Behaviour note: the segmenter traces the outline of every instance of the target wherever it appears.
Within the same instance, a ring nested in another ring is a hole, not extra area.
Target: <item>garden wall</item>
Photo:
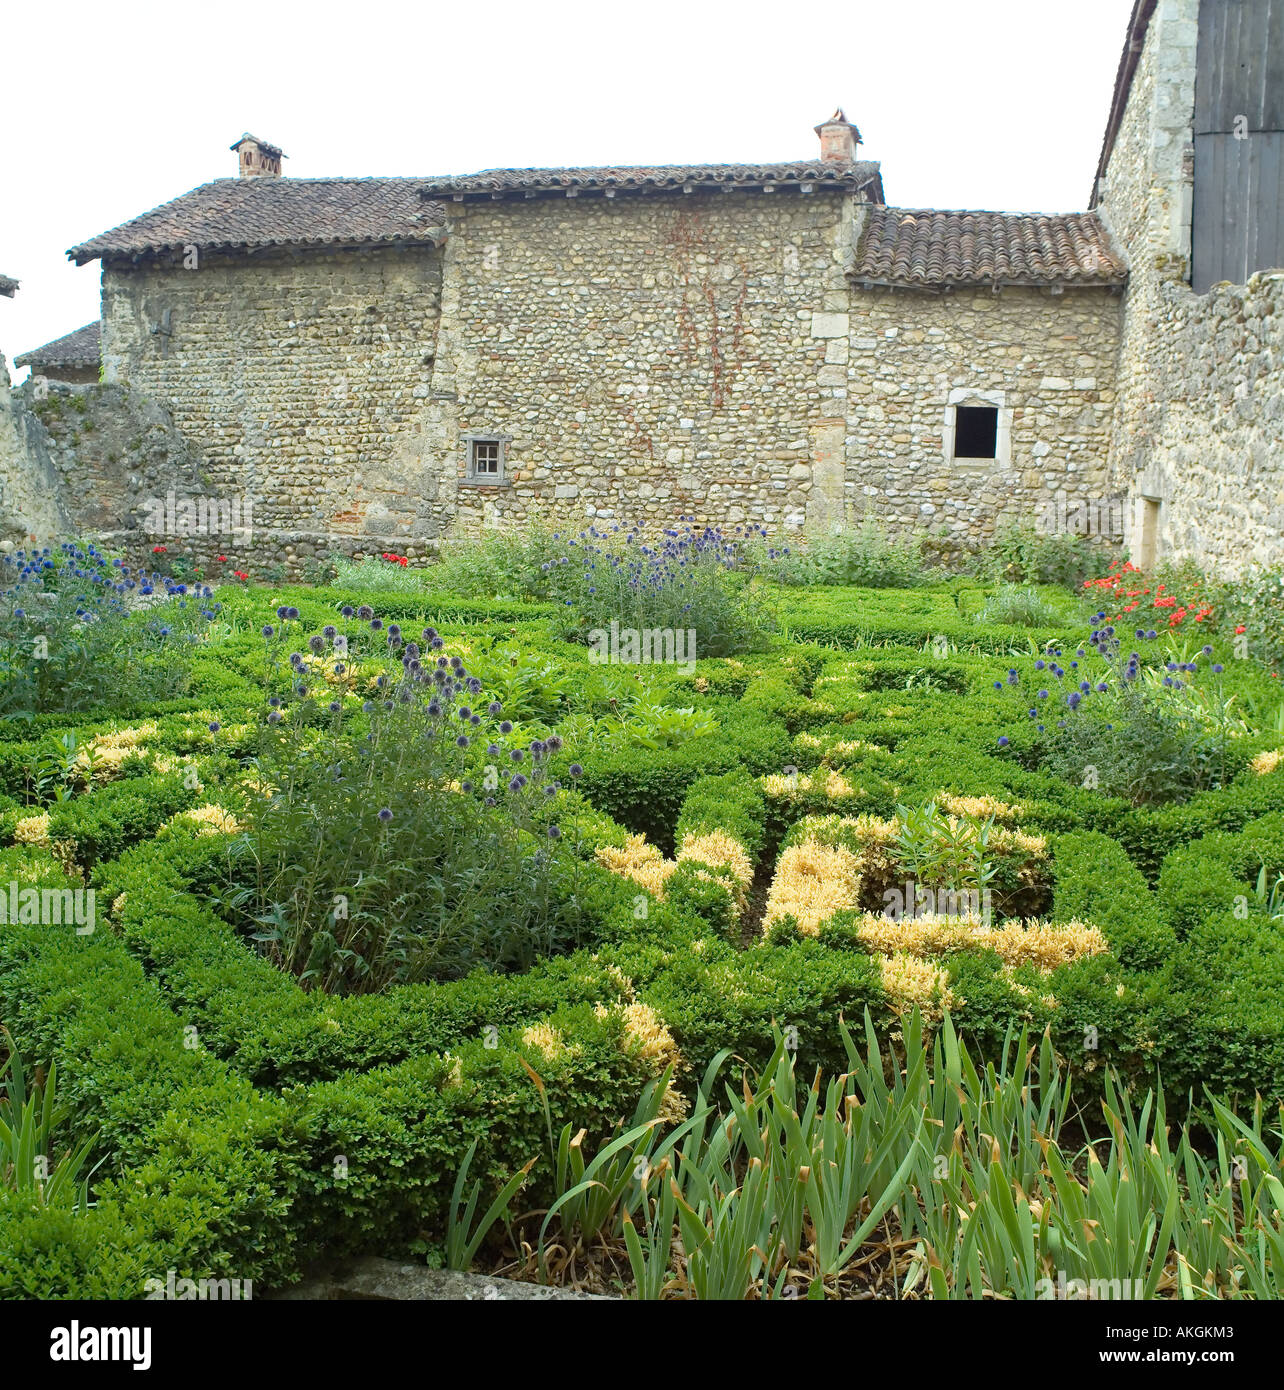
[[[1167,0],[1153,15],[1107,170],[1100,208],[1131,260],[1119,361],[1120,396],[1111,445],[1115,484],[1134,498],[1134,558],[1142,555],[1141,523],[1147,500],[1158,503],[1156,556],[1193,558],[1227,572],[1240,572],[1254,562],[1279,563],[1284,527],[1284,271],[1264,271],[1244,285],[1219,284],[1202,296],[1190,290],[1194,94],[1198,0]]]

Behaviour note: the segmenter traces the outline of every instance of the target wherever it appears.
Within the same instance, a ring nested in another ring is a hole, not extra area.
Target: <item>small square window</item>
[[[505,438],[501,436],[468,437],[468,456],[466,481],[481,484],[501,484],[505,482]]]
[[[956,407],[954,443],[954,457],[960,459],[996,459],[998,412],[997,407],[985,406],[960,406]]]

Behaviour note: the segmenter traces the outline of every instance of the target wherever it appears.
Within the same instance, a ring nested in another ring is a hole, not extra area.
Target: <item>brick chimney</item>
[[[814,128],[821,141],[821,161],[827,163],[850,164],[856,161],[856,147],[862,142],[859,130],[846,119],[843,109],[839,108],[827,121]]]
[[[246,132],[229,149],[238,153],[238,177],[249,178],[281,175],[281,161],[285,157],[281,149]]]

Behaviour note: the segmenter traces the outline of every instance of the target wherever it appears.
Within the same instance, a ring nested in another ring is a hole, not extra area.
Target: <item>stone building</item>
[[[1131,264],[1121,329],[1118,402],[1111,438],[1112,485],[1131,499],[1133,554],[1147,564],[1159,555],[1188,556],[1232,570],[1284,560],[1284,7],[1257,0],[1136,0],[1091,200]]]
[[[283,178],[281,150],[247,133],[234,146],[238,176],[209,183],[69,251],[76,263],[102,262],[102,389],[124,388],[159,410],[154,437],[181,441],[178,483],[216,498],[252,500],[255,552],[291,562],[331,550],[424,552],[441,539],[529,521],[761,523],[775,532],[858,523],[865,515],[978,544],[1005,518],[1036,525],[1051,517],[1122,515],[1135,552],[1197,555],[1228,567],[1279,554],[1282,528],[1279,275],[1192,290],[1192,210],[1216,201],[1192,174],[1198,139],[1215,149],[1201,167],[1238,178],[1213,129],[1196,134],[1196,69],[1226,40],[1225,13],[1266,13],[1262,35],[1236,42],[1284,54],[1265,0],[1136,0],[1089,211],[1057,215],[889,207],[878,163],[859,158],[860,133],[840,110],[816,128],[813,157],[792,164],[494,170],[456,178]],[[96,514],[137,519],[166,470],[127,458],[98,468]],[[1266,272],[1280,260],[1270,234],[1240,245],[1199,234],[1203,262]],[[1262,107],[1248,123],[1268,156],[1275,114]],[[1238,224],[1267,227],[1266,202],[1241,211]],[[1199,90],[1232,90],[1232,78],[1216,73]]]
[[[96,320],[75,331],[16,357],[14,361],[15,368],[29,367],[33,377],[42,377],[74,384],[85,384],[98,382],[100,373],[101,341],[101,324]]]
[[[1123,261],[1095,213],[1051,217],[886,207],[878,164],[856,157],[860,134],[840,111],[817,129],[818,157],[794,164],[490,171],[463,179],[281,179],[279,156],[248,135],[238,142],[239,178],[209,184],[72,250],[76,262],[103,261],[104,376],[163,402],[198,449],[214,490],[253,495],[256,523],[306,547],[330,547],[336,539],[396,548],[527,519],[756,522],[778,529],[849,523],[867,514],[979,539],[1006,508],[1032,517],[1055,492],[1098,497],[1106,490]]]

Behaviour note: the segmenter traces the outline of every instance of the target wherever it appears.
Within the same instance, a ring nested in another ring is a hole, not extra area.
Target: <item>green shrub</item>
[[[1061,615],[1029,585],[1003,584],[986,601],[984,608],[973,618],[976,623],[995,623],[1032,628],[1046,628],[1055,626]]]
[[[1091,545],[1085,536],[1066,531],[1041,530],[1016,523],[999,525],[992,546],[979,553],[975,566],[981,575],[1017,584],[1054,584],[1073,589],[1077,588],[1089,577],[1104,567],[1103,561],[1113,553]]]
[[[783,551],[775,556],[771,572],[777,582],[792,585],[859,585],[874,589],[910,587],[924,583],[926,566],[923,556],[924,538],[913,534],[893,536],[874,519],[866,519],[857,530],[839,530],[807,537],[803,543]]]

